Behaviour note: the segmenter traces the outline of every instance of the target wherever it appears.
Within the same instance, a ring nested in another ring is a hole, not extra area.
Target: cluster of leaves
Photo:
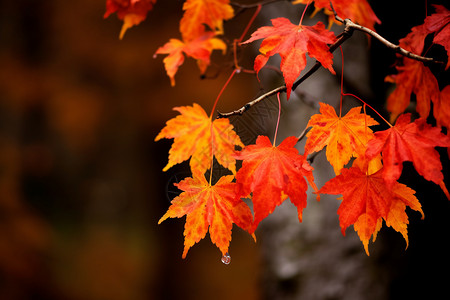
[[[405,56],[399,56],[396,74],[385,79],[396,84],[395,91],[388,97],[387,107],[391,115],[391,123],[383,119],[390,128],[374,133],[369,127],[379,123],[366,113],[366,106],[353,108],[344,116],[328,104],[320,103],[320,113],[313,115],[307,125],[309,129],[303,155],[295,148],[299,138],[289,136],[278,145],[266,136],[258,136],[254,145],[244,145],[227,118],[213,119],[214,107],[209,117],[199,105],[176,107],[179,115],[168,121],[155,140],[165,138],[174,139],[169,155],[169,161],[164,171],[181,162],[188,161],[193,175],[175,185],[183,192],[172,201],[167,213],[159,220],[186,216],[184,259],[190,247],[205,237],[208,230],[212,241],[225,256],[228,252],[233,223],[254,235],[259,223],[287,198],[297,207],[299,222],[306,206],[308,183],[314,190],[319,201],[319,194],[343,195],[338,212],[342,234],[351,224],[357,232],[367,253],[370,238],[375,239],[383,223],[401,233],[408,244],[406,206],[424,215],[414,190],[398,181],[402,172],[403,162],[410,161],[421,176],[437,184],[450,200],[444,181],[439,154],[435,147],[450,147],[450,136],[446,133],[450,127],[450,85],[440,90],[436,78],[424,63]],[[337,41],[337,37],[320,22],[313,26],[294,24],[286,18],[271,19],[272,26],[264,26],[256,30],[244,44],[263,39],[254,63],[254,70],[257,74],[267,63],[270,57],[277,54],[281,57],[280,69],[286,85],[287,99],[296,80],[306,65],[306,54],[315,59],[333,74],[333,56],[329,46]],[[167,54],[163,61],[173,86],[174,77],[185,56],[195,58],[202,73],[209,65],[210,55],[214,49],[226,50],[226,44],[219,38],[223,31],[223,21],[234,18],[234,12],[229,0],[186,0],[183,7],[184,15],[180,22],[181,40],[173,39],[157,50],[155,54]],[[435,6],[437,12],[426,17],[423,24],[412,28],[411,32],[398,45],[411,54],[423,55],[426,37],[433,36],[433,44],[442,45],[450,56],[450,11],[442,6]],[[315,11],[323,10],[329,17],[330,27],[336,14],[372,30],[375,24],[380,22],[366,0],[314,0]],[[142,21],[155,2],[151,0],[108,0],[106,16],[115,11],[123,21],[125,29]],[[325,148],[326,156],[336,175],[319,190],[314,183],[313,170],[307,159],[309,155]],[[207,171],[211,173],[214,159],[233,174],[222,177],[214,184],[204,176]],[[411,121],[411,114],[404,113],[411,100],[411,93],[416,95],[418,119]],[[436,126],[428,125],[426,119],[430,117],[431,102]],[[253,214],[245,202],[242,198],[250,198],[253,205]],[[310,4],[308,0],[295,0],[292,4]],[[240,169],[236,171],[236,160],[243,161]]]

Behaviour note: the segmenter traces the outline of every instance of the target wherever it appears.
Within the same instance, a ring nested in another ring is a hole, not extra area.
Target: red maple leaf
[[[448,63],[447,61],[446,69],[450,68],[450,11],[443,6],[439,5],[433,5],[436,9],[436,13],[432,15],[427,17],[424,22],[424,26],[429,33],[434,33],[433,43],[442,45],[446,49],[448,58]]]
[[[397,66],[398,74],[387,76],[385,80],[396,84],[396,88],[389,96],[387,100],[387,108],[390,113],[391,111],[391,123],[395,120],[399,114],[403,113],[410,103],[411,96],[414,92],[416,96],[416,110],[422,118],[428,117],[431,105],[430,100],[435,104],[439,99],[439,88],[437,80],[428,67],[427,67],[421,62],[405,58],[403,66]]]
[[[297,208],[299,220],[302,221],[302,211],[307,206],[306,197],[307,184],[303,176],[307,178],[311,186],[316,190],[317,189],[313,181],[312,168],[307,162],[304,156],[300,155],[295,147],[298,139],[292,136],[285,139],[279,146],[275,147],[266,136],[258,136],[255,145],[250,145],[245,148],[236,154],[236,159],[243,160],[242,166],[236,174],[237,192],[237,197],[248,197],[252,192],[252,198],[254,213],[254,221],[250,232],[254,232],[260,221],[272,213],[276,206],[281,204],[288,197]]]
[[[156,0],[106,0],[106,11],[103,18],[106,18],[113,13],[117,13],[117,17],[124,22],[121,30],[119,38],[122,39],[127,29],[133,26],[137,25],[146,19],[147,14],[149,10],[151,10],[156,2]]]
[[[386,77],[386,81],[396,83],[396,88],[387,99],[387,108],[391,113],[391,122],[393,122],[399,114],[403,113],[410,103],[411,95],[415,94],[417,103],[416,110],[422,118],[428,117],[430,110],[430,100],[433,102],[434,108],[433,114],[437,120],[440,114],[436,109],[440,104],[439,86],[437,80],[429,68],[422,63],[400,55],[397,56],[400,58],[400,65],[396,66],[398,73],[397,75],[390,75]],[[450,12],[444,6],[435,5],[437,13],[427,17],[422,25],[415,26],[407,36],[399,40],[399,46],[410,52],[421,55],[424,49],[425,38],[432,33],[434,34],[433,43],[443,45],[447,52],[450,57]],[[450,59],[447,64],[446,69],[450,66]]]
[[[252,221],[252,216],[249,207],[241,200],[235,197],[235,183],[231,182],[235,177],[231,175],[221,177],[215,185],[208,183],[203,175],[196,177],[195,173],[193,178],[187,178],[175,185],[183,191],[179,196],[172,200],[172,204],[164,215],[159,221],[158,224],[169,218],[179,218],[187,215],[184,234],[185,238],[185,245],[182,257],[185,258],[190,247],[204,238],[209,229],[211,241],[221,250],[223,256],[227,253],[231,239],[232,223],[248,231]]]
[[[264,67],[270,57],[278,53],[281,57],[281,61],[280,68],[283,74],[285,80],[287,91],[287,98],[289,99],[291,90],[294,82],[306,65],[306,52],[310,56],[316,59],[327,69],[333,74],[335,73],[332,67],[333,54],[329,50],[328,44],[334,43],[336,38],[333,32],[326,30],[324,24],[320,22],[313,26],[295,25],[285,18],[277,18],[271,20],[273,26],[266,26],[258,28],[245,43],[249,43],[259,39],[263,39],[259,50],[261,54],[256,57],[254,64],[254,68],[257,73]]]
[[[341,174],[330,180],[319,190],[319,193],[330,194],[342,194],[343,200],[337,212],[338,213],[342,234],[345,235],[345,230],[351,225],[353,225],[363,243],[367,255],[369,255],[368,246],[369,241],[372,235],[374,235],[374,239],[382,224],[382,219],[386,220],[386,224],[401,232],[408,244],[406,227],[408,220],[405,212],[406,206],[422,213],[421,206],[414,194],[413,190],[402,184],[395,182],[392,189],[388,188],[382,175],[383,169],[373,174],[368,174],[362,171],[357,167],[352,167],[349,169],[343,169]]]
[[[395,126],[383,131],[375,132],[375,138],[369,141],[367,147],[366,156],[370,159],[376,157],[381,151],[384,165],[383,177],[390,186],[400,177],[403,167],[402,162],[407,161],[412,162],[417,172],[426,179],[440,185],[444,190],[442,167],[439,154],[434,147],[450,147],[450,138],[442,133],[440,128],[427,124],[425,119],[421,118],[416,120],[412,123],[410,122],[411,114],[402,114],[397,120]]]

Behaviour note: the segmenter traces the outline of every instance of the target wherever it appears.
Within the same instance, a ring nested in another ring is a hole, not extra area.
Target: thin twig
[[[432,63],[444,64],[444,62],[435,60],[435,59],[428,57],[421,56],[413,53],[402,48],[398,45],[393,44],[380,35],[374,31],[366,27],[360,25],[353,22],[349,19],[342,19],[340,16],[339,18],[330,1],[330,3],[336,20],[344,24],[345,28],[349,28],[363,32],[368,34],[373,37],[379,41],[387,47],[393,50],[397,53],[409,58],[422,62],[427,63],[434,62]]]
[[[310,129],[310,127],[305,127],[305,128],[300,135],[299,135],[297,139],[298,139],[298,142],[303,139],[306,134],[307,134]]]
[[[275,2],[286,1],[290,2],[293,0],[264,0],[266,1],[262,1],[250,4],[243,4],[234,2],[230,2],[231,5],[241,8],[245,8],[244,9],[257,7],[259,5],[266,5]]]
[[[241,115],[248,110],[253,106],[263,100],[267,98],[280,92],[285,92],[286,90],[286,86],[284,85],[279,87],[278,87],[266,93],[251,101],[239,109],[231,112],[225,113],[218,112],[217,118],[221,118],[230,117],[234,115]]]

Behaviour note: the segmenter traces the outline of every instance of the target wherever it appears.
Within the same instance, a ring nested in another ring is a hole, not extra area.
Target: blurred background
[[[422,179],[407,165],[402,180],[416,190],[424,208],[425,220],[410,211],[409,248],[406,252],[403,238],[392,230],[382,230],[368,258],[356,234],[349,228],[346,238],[341,235],[336,212],[338,203],[333,197],[325,198],[318,204],[311,200],[311,211],[305,210],[305,224],[298,224],[293,206],[285,205],[257,231],[258,243],[238,228],[234,228],[230,251],[232,263],[226,266],[220,262],[221,254],[207,237],[190,250],[186,259],[182,261],[184,219],[171,219],[156,225],[178,191],[171,185],[187,175],[186,163],[164,172],[171,140],[155,143],[154,139],[167,120],[175,116],[174,106],[201,104],[208,113],[216,97],[231,72],[231,54],[214,53],[212,65],[203,80],[193,59],[187,59],[176,75],[176,86],[172,88],[164,70],[161,56],[153,58],[154,52],[171,38],[179,38],[178,28],[183,1],[158,1],[145,22],[128,30],[122,42],[117,38],[122,24],[114,15],[104,21],[105,1],[1,0],[0,5],[0,299],[66,299],[70,300],[173,299],[295,299],[302,295],[304,299],[398,299],[398,295],[443,294],[447,280],[446,268],[450,266],[445,246],[449,230],[449,204],[437,186]],[[392,69],[394,58],[391,53],[375,42],[369,50],[367,39],[362,35],[354,41],[362,51],[350,53],[348,78],[346,82],[347,92],[357,93],[381,111],[389,86],[382,80]],[[305,128],[308,116],[317,112],[317,102],[322,101],[326,91],[335,93],[329,103],[336,103],[339,83],[323,69],[284,106],[280,136],[297,135]],[[399,23],[399,16],[408,3],[400,0],[397,7],[386,1],[374,1],[374,10],[385,26],[378,31],[394,42],[424,21],[423,6],[411,6],[407,20]],[[253,142],[257,134],[272,134],[278,110],[275,98],[254,108],[243,118],[231,118],[246,145]],[[260,86],[252,74],[238,74],[225,91],[218,106],[219,111],[230,111],[240,107],[260,93]],[[267,18],[292,14],[296,19],[303,8],[284,2],[277,9],[275,4],[266,7],[252,29],[268,24]],[[238,37],[254,11],[248,10],[238,16],[224,28],[230,39]],[[316,161],[319,188],[331,176],[324,157],[321,153]],[[248,58],[240,63],[250,69],[256,49],[248,47],[241,55]],[[280,84],[279,78],[268,75],[264,82],[266,89]],[[445,174],[449,169],[448,156],[441,150]]]

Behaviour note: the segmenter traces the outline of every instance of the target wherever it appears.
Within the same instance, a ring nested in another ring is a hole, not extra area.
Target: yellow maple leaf
[[[234,11],[229,2],[229,0],[186,0],[183,6],[184,14],[180,22],[180,31],[184,41],[195,39],[204,34],[205,29],[205,25],[218,34],[223,34],[223,20],[231,19],[234,15]]]
[[[356,157],[365,155],[367,142],[373,137],[373,131],[367,126],[377,125],[378,123],[368,115],[360,113],[361,107],[352,108],[345,116],[339,117],[332,106],[324,103],[320,103],[320,114],[313,115],[306,126],[312,128],[308,133],[305,148],[305,153],[307,154],[319,151],[327,145],[326,153],[327,159],[333,167],[336,174],[339,175],[341,170],[349,161],[352,156]]]
[[[193,106],[187,106],[177,107],[173,108],[181,114],[167,121],[166,125],[156,137],[155,141],[165,138],[173,138],[174,141],[169,152],[169,162],[163,170],[164,172],[174,165],[190,159],[190,165],[192,173],[204,174],[206,170],[210,168],[213,155],[221,165],[230,170],[235,174],[236,172],[234,153],[236,146],[245,147],[233,129],[234,128],[226,118],[212,120],[198,104],[194,103]]]

